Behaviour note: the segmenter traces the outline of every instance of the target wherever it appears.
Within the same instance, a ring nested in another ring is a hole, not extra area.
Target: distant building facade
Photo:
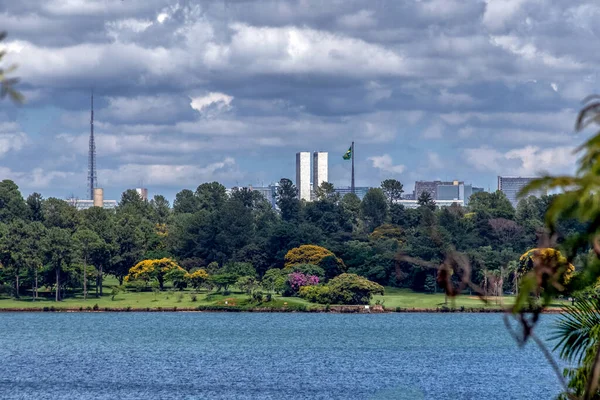
[[[438,198],[437,190],[439,185],[453,185],[453,181],[447,182],[449,181],[415,181],[414,198],[416,200],[421,196],[423,192],[428,192],[431,196],[433,200]]]
[[[316,192],[317,188],[324,182],[328,182],[328,152],[313,152],[313,191]]]
[[[78,210],[83,210],[88,209],[94,207],[94,200],[70,198],[65,201],[70,205],[73,206]],[[118,204],[116,200],[102,200],[102,204],[104,209],[115,209]]]
[[[459,206],[465,206],[464,201],[462,200],[435,200],[435,203],[438,208],[451,206],[451,205],[455,204]],[[403,199],[401,200],[396,200],[394,204],[399,204],[407,208],[415,209],[419,207],[418,200],[409,200]]]
[[[461,201],[465,206],[468,205],[471,194],[483,191],[483,188],[474,187],[470,184],[466,184],[462,181],[455,180],[451,182],[437,181],[419,181],[415,182],[415,190],[412,195],[403,196],[403,199],[417,201],[423,192],[429,192],[434,201]]]
[[[275,210],[277,208],[276,204],[277,196],[277,189],[278,185],[274,184],[272,184],[268,186],[256,187],[250,186],[248,187],[250,190],[259,192],[271,205]]]
[[[355,187],[355,193],[360,200],[362,200],[366,194],[370,189],[373,189],[370,187]],[[340,198],[347,194],[352,193],[351,187],[345,187],[343,188],[334,188],[334,191],[339,194],[340,194]]]
[[[311,180],[310,165],[310,152],[298,152],[296,155],[296,185],[298,192],[298,197],[300,200],[311,201],[311,185],[310,178]]]
[[[498,190],[504,193],[513,206],[516,207],[518,203],[518,195],[521,190],[528,184],[533,180],[537,178],[533,177],[522,177],[498,176]],[[547,194],[547,191],[543,190],[537,190],[528,194],[533,196],[540,197]]]
[[[148,189],[146,188],[135,188],[136,191],[142,200],[147,201],[148,201]]]

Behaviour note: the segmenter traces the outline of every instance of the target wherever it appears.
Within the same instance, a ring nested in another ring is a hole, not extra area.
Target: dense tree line
[[[383,182],[381,188],[370,190],[362,200],[352,193],[341,198],[327,182],[320,186],[313,203],[297,200],[297,189],[289,179],[281,179],[277,192],[277,210],[258,192],[243,188],[235,188],[228,194],[224,186],[216,182],[200,184],[195,191],[185,189],[177,194],[172,207],[164,196],[156,195],[149,201],[143,201],[134,190],[124,191],[116,210],[94,208],[78,211],[63,200],[43,197],[36,192],[24,199],[15,183],[8,180],[0,181],[0,284],[17,298],[25,292],[35,295],[40,287],[52,288],[57,301],[73,290],[82,290],[85,297],[90,287],[96,295],[102,295],[102,280],[108,274],[117,278],[121,284],[133,266],[144,260],[173,259],[187,271],[202,269],[219,274],[219,268],[244,263],[252,266],[258,280],[269,270],[285,268],[287,251],[307,244],[322,246],[332,252],[332,263],[325,263],[325,280],[344,272],[357,274],[382,285],[405,287],[421,291],[436,291],[435,271],[406,261],[402,254],[439,265],[450,248],[468,254],[472,267],[472,281],[487,287],[500,276],[502,289],[509,290],[520,254],[536,246],[544,226],[544,216],[553,198],[549,197],[523,199],[515,210],[501,192],[473,194],[468,208],[455,205],[438,210],[430,196],[420,196],[418,209],[408,209],[395,203],[403,191],[401,182],[389,179]],[[563,237],[582,229],[576,222],[561,224],[559,235]],[[336,258],[344,263],[344,271],[336,267]]]

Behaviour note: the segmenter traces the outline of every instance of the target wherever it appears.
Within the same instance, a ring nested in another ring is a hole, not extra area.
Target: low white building
[[[451,205],[455,204],[460,206],[464,206],[464,200],[435,200],[435,203],[438,208],[451,206]],[[406,208],[417,209],[419,205],[417,200],[407,200],[403,199],[401,200],[396,200],[395,203],[402,205]]]

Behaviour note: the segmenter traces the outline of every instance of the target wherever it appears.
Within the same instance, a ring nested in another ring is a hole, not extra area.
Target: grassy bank
[[[116,309],[125,310],[129,309],[136,310],[164,310],[168,309],[191,310],[195,309],[214,310],[229,308],[241,310],[260,309],[281,309],[305,311],[311,309],[325,309],[325,306],[311,303],[296,297],[283,297],[273,294],[271,301],[259,303],[251,299],[245,294],[234,291],[227,295],[215,292],[201,291],[197,293],[191,290],[177,291],[169,290],[158,293],[148,292],[122,292],[113,297],[110,293],[115,282],[108,281],[104,289],[104,295],[97,299],[92,292],[85,301],[79,293],[60,302],[54,302],[50,293],[43,293],[44,297],[33,301],[29,296],[20,299],[6,298],[0,298],[0,310],[34,309],[39,310],[47,309],[94,310]],[[401,289],[388,287],[384,296],[375,296],[371,304],[381,304],[388,310],[404,309],[435,310],[446,307],[461,309],[500,309],[511,305],[515,299],[511,296],[506,296],[500,299],[491,299],[486,305],[475,296],[463,295],[447,301],[442,293],[430,294],[414,292],[408,289]],[[566,302],[557,300],[552,307],[559,307]]]
[[[384,308],[406,308],[429,309],[436,309],[446,306],[452,308],[504,308],[509,307],[514,304],[514,296],[502,296],[501,298],[489,297],[487,303],[485,303],[475,295],[463,294],[453,299],[446,299],[443,293],[423,293],[415,292],[409,289],[403,289],[391,287],[385,287],[385,296],[374,296],[373,303],[378,302],[383,303]],[[564,300],[556,300],[550,307],[558,308],[568,303]]]

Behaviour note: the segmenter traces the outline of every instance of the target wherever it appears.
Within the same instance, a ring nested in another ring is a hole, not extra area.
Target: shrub
[[[196,302],[197,300],[197,295],[195,294],[190,294],[191,300],[192,302]]]
[[[292,273],[288,274],[285,288],[283,292],[284,296],[295,296],[298,292],[301,287],[306,286],[311,286],[319,284],[319,277],[312,275],[307,275],[297,272]]]
[[[126,289],[131,290],[136,292],[140,292],[144,290],[147,286],[147,282],[140,280],[134,280],[128,282],[124,285]]]
[[[236,282],[236,286],[245,293],[250,296],[255,288],[258,287],[258,281],[252,276],[243,276],[239,278],[238,278]]]
[[[383,286],[355,274],[349,274],[345,273],[334,278],[328,283],[332,294],[333,303],[338,304],[368,304],[374,294],[384,294],[384,290]]]
[[[178,303],[182,302],[184,296],[183,293],[178,293],[177,296],[177,301]]]
[[[324,304],[342,304],[349,305],[360,304],[358,305],[368,304],[374,294],[384,294],[384,289],[381,285],[354,274],[343,274],[332,279],[327,285],[311,286],[305,286],[300,289],[299,295],[309,301]]]
[[[266,271],[261,281],[261,285],[263,289],[269,291],[273,291],[277,293],[282,293],[285,289],[287,278],[287,272],[277,268],[273,268]]]
[[[299,296],[311,302],[322,304],[331,304],[332,300],[331,292],[329,286],[325,285],[318,286],[307,286],[301,287],[299,292]]]
[[[255,302],[260,303],[263,301],[263,293],[260,291],[257,290],[252,293],[252,298]]]
[[[325,270],[321,267],[317,265],[309,264],[299,264],[286,269],[286,270],[290,270],[294,272],[298,272],[307,275],[312,275],[316,276],[321,280],[325,278]]]
[[[120,293],[122,292],[122,288],[119,287],[119,286],[115,286],[112,288],[111,295],[111,301],[115,301],[116,296]]]

